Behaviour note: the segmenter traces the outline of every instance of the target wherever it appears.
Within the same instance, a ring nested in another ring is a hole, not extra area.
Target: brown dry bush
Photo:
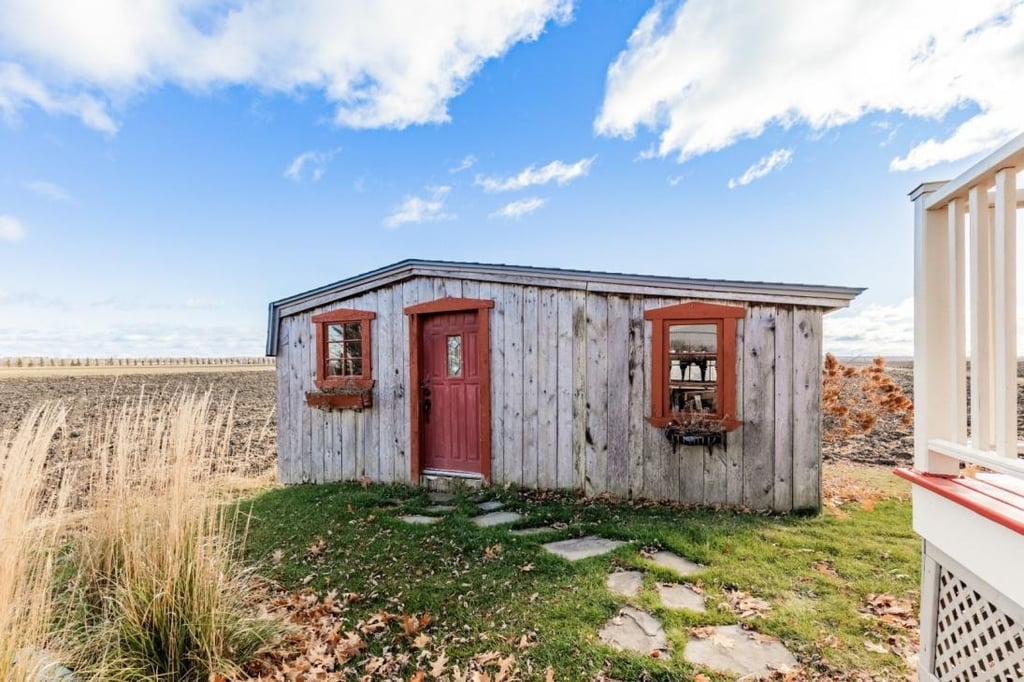
[[[822,399],[823,419],[823,440],[827,443],[834,443],[859,434],[868,434],[883,420],[895,420],[905,427],[913,425],[914,408],[913,404],[887,370],[884,358],[876,357],[871,364],[863,367],[845,365],[830,353],[825,356]]]

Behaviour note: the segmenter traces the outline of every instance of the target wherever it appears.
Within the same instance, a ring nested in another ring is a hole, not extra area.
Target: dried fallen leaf
[[[889,652],[883,645],[865,639],[864,643],[864,647],[868,650],[877,653],[884,654]]]
[[[432,677],[439,678],[444,674],[445,668],[448,662],[448,658],[445,651],[443,649],[442,651],[432,664],[429,672]]]

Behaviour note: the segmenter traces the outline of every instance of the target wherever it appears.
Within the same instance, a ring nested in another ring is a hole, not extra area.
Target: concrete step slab
[[[406,515],[398,517],[399,519],[406,523],[416,525],[428,525],[436,523],[442,520],[442,517],[436,516],[414,515]]]
[[[625,544],[621,541],[607,539],[596,536],[585,536],[583,537],[549,543],[542,545],[545,550],[570,561],[575,561],[605,554]]]
[[[608,621],[598,634],[600,639],[614,648],[629,651],[648,656],[657,651],[660,658],[667,659],[669,653],[667,636],[659,620],[649,613],[630,607],[624,607],[617,616]]]
[[[606,581],[607,588],[612,592],[618,595],[628,597],[633,597],[637,596],[643,581],[644,574],[639,571],[618,571],[608,575]]]
[[[685,609],[700,613],[706,612],[706,608],[704,596],[695,591],[692,587],[684,584],[666,583],[657,583],[656,590],[662,603],[666,608],[677,609]]]
[[[489,527],[516,522],[523,518],[519,513],[507,511],[496,511],[485,514],[472,518],[472,522],[479,527]]]
[[[798,666],[797,660],[780,641],[772,637],[745,630],[739,624],[701,629],[707,636],[702,637],[690,636],[684,652],[684,657],[687,662],[722,672],[740,676],[745,680],[769,679],[776,671],[783,672],[794,669]]]
[[[673,571],[681,576],[688,576],[703,570],[704,566],[691,561],[670,551],[663,550],[654,553],[649,559],[651,562],[660,567]]]

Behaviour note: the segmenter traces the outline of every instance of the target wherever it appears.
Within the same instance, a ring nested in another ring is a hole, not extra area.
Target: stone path
[[[443,517],[437,516],[413,515],[403,515],[398,518],[408,524],[419,525],[430,525],[441,521]]]
[[[673,584],[657,583],[656,590],[662,603],[666,608],[677,609],[685,609],[699,613],[704,613],[706,609],[704,597],[689,586],[684,584]]]
[[[570,561],[576,561],[605,554],[625,544],[624,542],[593,536],[577,538],[549,543],[542,545],[545,550]]]
[[[740,625],[695,628],[700,635],[690,635],[682,655],[687,662],[747,680],[763,679],[777,672],[798,668],[798,662],[780,640],[743,629]],[[624,607],[597,632],[600,640],[617,649],[668,660],[671,654],[667,635],[661,622],[652,614],[631,606]],[[546,551],[572,562],[606,554],[627,543],[591,535],[542,544]],[[669,609],[682,609],[703,614],[706,610],[704,596],[687,583],[659,583],[653,587],[662,606]],[[397,517],[406,523],[420,525],[435,524],[457,509],[454,494],[432,491],[428,496],[432,504],[423,509],[430,515],[410,514]],[[621,570],[607,574],[606,587],[615,595],[629,599],[637,598],[643,589],[645,572],[636,570]],[[504,510],[501,501],[491,500],[476,504],[480,513],[471,520],[479,527],[486,528],[516,522],[525,517],[517,512]],[[691,576],[703,570],[703,566],[673,552],[662,550],[644,558],[652,564],[682,577]],[[559,531],[562,527],[540,526],[510,529],[510,535],[523,536]]]
[[[675,572],[681,576],[688,576],[701,571],[704,567],[687,559],[668,551],[657,551],[650,558],[651,562],[658,566]]]
[[[551,532],[557,530],[551,527],[545,526],[539,527],[531,527],[514,529],[510,529],[509,533],[514,536],[527,536]]]
[[[472,518],[473,523],[479,527],[490,527],[499,525],[512,523],[521,519],[523,516],[515,512],[507,511],[495,511]]]
[[[612,573],[607,576],[606,585],[610,591],[621,596],[634,597],[638,595],[643,580],[644,574],[638,571],[621,571]]]
[[[798,662],[783,644],[777,639],[742,629],[738,624],[708,628],[709,636],[700,638],[691,636],[685,648],[684,657],[688,662],[722,672],[735,674],[746,679],[763,679],[769,677],[777,670],[784,672],[797,667]]]
[[[598,634],[600,639],[615,648],[649,655],[653,652],[658,652],[660,658],[668,658],[668,643],[667,636],[660,622],[650,614],[631,607],[624,607]]]

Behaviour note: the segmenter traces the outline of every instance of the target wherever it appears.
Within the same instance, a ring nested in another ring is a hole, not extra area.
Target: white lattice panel
[[[938,680],[953,682],[1014,682],[1024,679],[1024,628],[954,573],[939,566],[937,605],[937,618],[935,630],[935,653],[933,673]]]

